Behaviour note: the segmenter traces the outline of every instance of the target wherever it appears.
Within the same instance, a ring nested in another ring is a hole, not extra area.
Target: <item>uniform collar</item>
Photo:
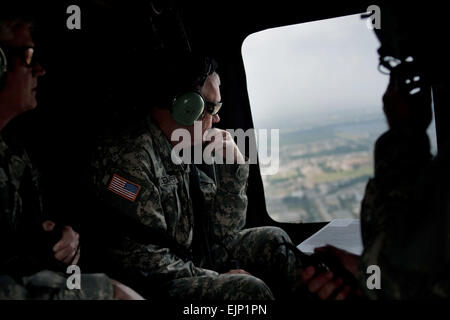
[[[173,171],[184,171],[187,169],[188,165],[182,162],[182,163],[178,165],[172,162],[171,153],[173,148],[169,141],[160,128],[156,121],[153,117],[149,116],[147,123],[154,142],[153,148],[159,153],[164,165],[168,170]]]

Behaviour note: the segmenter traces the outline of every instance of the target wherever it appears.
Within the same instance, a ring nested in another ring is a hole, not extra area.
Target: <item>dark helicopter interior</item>
[[[105,129],[118,131],[139,114],[139,108],[152,98],[152,84],[159,79],[152,78],[152,67],[157,62],[154,54],[161,42],[175,50],[184,50],[188,47],[217,58],[222,82],[222,94],[227,106],[221,110],[221,128],[253,128],[253,123],[241,50],[243,42],[248,35],[264,29],[365,12],[372,1],[316,3],[305,4],[287,1],[249,3],[197,1],[193,3],[173,2],[174,7],[180,9],[180,16],[169,12],[166,1],[59,1],[36,6],[41,18],[36,32],[42,44],[42,60],[48,74],[43,78],[39,95],[40,106],[36,111],[22,116],[11,125],[11,130],[26,128],[18,131],[30,150],[31,157],[40,167],[45,177],[44,186],[48,196],[48,205],[56,220],[74,219],[90,205],[81,178],[95,142],[95,136]],[[406,34],[418,43],[426,40],[424,54],[429,77],[433,79],[433,90],[438,146],[446,144],[449,130],[445,123],[450,115],[446,105],[449,98],[446,80],[439,76],[445,68],[445,51],[441,47],[439,24],[442,8],[430,6],[422,12],[420,22],[408,17],[420,17],[417,7],[397,5],[398,21],[406,25]],[[298,243],[322,227],[325,222],[297,224],[276,222],[267,213],[261,176],[257,165],[252,164],[247,191],[249,202],[247,217],[247,226],[273,225],[282,227],[291,237],[294,243]],[[77,3],[82,11],[82,30],[67,30],[66,25],[66,7]],[[397,28],[392,28],[389,40],[401,42]],[[160,36],[160,43],[149,35]],[[176,24],[183,23],[184,29]]]

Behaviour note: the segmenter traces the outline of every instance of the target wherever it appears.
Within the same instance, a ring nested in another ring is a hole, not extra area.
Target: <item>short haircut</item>
[[[13,38],[15,32],[25,27],[31,28],[32,27],[32,23],[31,21],[27,21],[21,18],[14,18],[16,19],[8,20],[0,20],[0,41],[7,41]]]
[[[15,32],[25,27],[32,28],[32,19],[30,13],[25,9],[26,5],[22,1],[18,1],[13,4],[0,4],[0,41],[7,41],[13,38]]]
[[[166,108],[171,105],[172,101],[177,95],[190,91],[194,91],[200,89],[204,84],[207,78],[212,76],[220,85],[220,79],[216,71],[217,67],[217,63],[214,59],[204,56],[196,54],[187,55],[157,56],[153,58],[155,67],[151,72],[150,87],[154,88],[151,107]]]

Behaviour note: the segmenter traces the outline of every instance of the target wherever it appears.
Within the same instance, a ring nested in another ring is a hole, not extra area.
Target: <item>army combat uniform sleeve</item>
[[[218,274],[211,270],[196,267],[193,262],[181,257],[172,249],[170,244],[165,245],[164,240],[168,239],[187,249],[188,249],[192,241],[192,231],[188,222],[189,216],[186,212],[188,208],[181,208],[180,190],[184,188],[183,178],[175,179],[175,183],[169,180],[163,187],[156,177],[149,154],[149,150],[142,147],[135,148],[127,146],[126,150],[110,148],[100,153],[95,165],[94,184],[101,202],[108,205],[112,212],[118,215],[118,219],[130,219],[136,224],[131,233],[122,233],[119,241],[114,241],[114,246],[111,253],[117,265],[123,266],[127,272],[152,277],[158,277],[158,281],[167,281],[179,278],[209,275],[214,276]],[[133,232],[139,233],[140,229],[145,236],[139,238]],[[120,184],[125,185],[128,191],[120,191]],[[178,221],[178,225],[173,224],[174,220]],[[151,141],[144,145],[151,145]],[[162,193],[160,188],[165,188]]]
[[[375,146],[375,177],[368,182],[361,209],[361,227],[364,249],[360,262],[359,274],[363,289],[370,298],[402,299],[412,297],[425,296],[436,290],[442,293],[447,289],[440,288],[439,276],[446,273],[440,273],[448,262],[448,242],[446,228],[448,228],[448,181],[449,176],[448,169],[431,159],[429,140],[425,132],[396,131],[390,130],[378,139]],[[381,290],[368,290],[366,283],[368,276],[367,267],[371,265],[379,266],[381,274]]]
[[[6,273],[25,274],[46,268],[55,267],[53,254],[45,239],[45,233],[41,228],[41,223],[47,219],[42,207],[42,201],[39,186],[39,173],[32,165],[26,151],[16,146],[13,150],[4,142],[0,134],[0,261],[0,272]]]
[[[215,166],[216,178],[216,185],[217,189],[215,195],[211,216],[212,236],[214,241],[226,241],[227,238],[242,230],[246,221],[246,213],[248,200],[246,194],[247,181],[249,173],[249,164],[220,164]]]
[[[41,224],[47,217],[42,208],[42,204],[38,181],[39,175],[24,150],[13,145],[14,149],[10,148],[3,140],[0,133],[0,300],[8,299],[12,300],[35,299],[42,300],[65,299],[113,299],[113,289],[108,277],[103,274],[80,274],[80,280],[81,288],[72,290],[67,287],[67,275],[61,272],[66,272],[66,266],[57,262],[51,249],[55,243],[42,228]]]

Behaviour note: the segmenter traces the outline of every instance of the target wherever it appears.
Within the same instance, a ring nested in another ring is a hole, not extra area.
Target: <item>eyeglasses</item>
[[[206,111],[207,112],[213,116],[217,115],[222,106],[222,102],[215,102],[206,101],[205,99],[205,106],[204,110],[200,115],[197,120],[201,120],[204,116]]]
[[[217,115],[222,106],[222,102],[218,102],[214,103],[213,102],[205,101],[205,110],[210,114],[213,116]]]
[[[30,68],[35,66],[37,63],[36,55],[35,52],[34,47],[10,47],[6,46],[5,49],[5,54],[8,56],[13,56],[17,57],[22,60],[22,61],[26,66]]]

